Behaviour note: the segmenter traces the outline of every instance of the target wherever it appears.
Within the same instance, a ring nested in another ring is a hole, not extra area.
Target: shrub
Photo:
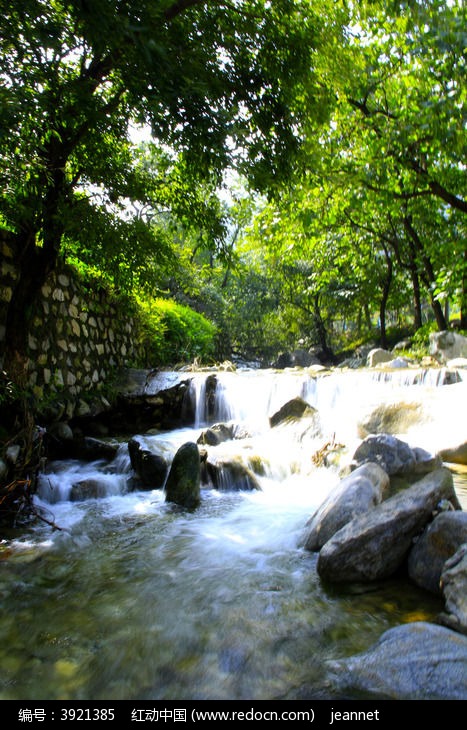
[[[185,305],[181,305],[172,300],[158,298],[156,299],[138,299],[142,329],[148,353],[148,359],[155,365],[175,364],[181,362],[187,362],[196,358],[203,360],[211,359],[214,354],[215,347],[216,327],[202,315]]]

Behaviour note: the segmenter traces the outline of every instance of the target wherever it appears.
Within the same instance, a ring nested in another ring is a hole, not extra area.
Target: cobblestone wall
[[[79,402],[79,397],[86,392],[101,390],[112,378],[114,373],[122,367],[146,365],[144,347],[138,340],[138,324],[126,307],[117,301],[112,301],[108,293],[99,287],[91,291],[82,284],[71,269],[63,267],[51,275],[42,289],[40,298],[36,305],[28,338],[29,374],[29,385],[37,400],[47,399],[56,394],[66,394],[69,400]],[[13,249],[7,240],[0,239],[1,266],[0,277],[0,358],[5,344],[5,324],[8,308],[17,274]]]

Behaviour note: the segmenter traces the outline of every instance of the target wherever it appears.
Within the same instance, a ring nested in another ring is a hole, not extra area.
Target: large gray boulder
[[[467,337],[452,331],[443,331],[430,334],[430,354],[440,363],[444,364],[454,359],[467,357]]]
[[[446,625],[464,634],[467,634],[467,544],[463,544],[459,549],[445,564],[443,570],[440,580],[445,600],[445,611],[439,616],[439,620]]]
[[[387,433],[367,436],[356,449],[351,462],[357,466],[364,463],[373,462],[378,464],[391,476],[405,474],[423,474],[441,466],[442,462],[440,456],[434,456],[419,447],[413,449],[405,442]]]
[[[349,690],[356,692],[373,694],[379,699],[402,700],[467,700],[467,638],[443,626],[422,622],[415,622],[395,627],[384,633],[376,644],[362,654],[329,663],[331,678],[340,691]]]
[[[393,358],[393,355],[388,351],[381,348],[373,348],[368,354],[366,363],[367,367],[375,367],[378,365],[390,362]]]
[[[339,482],[307,523],[307,528],[303,543],[306,550],[317,551],[339,530],[356,516],[364,513],[382,501],[386,497],[390,482],[388,474],[378,465],[373,463],[368,463],[361,466]]]
[[[420,534],[426,525],[432,518],[432,514],[443,500],[449,501],[458,510],[460,506],[454,489],[452,474],[447,468],[441,468],[431,473],[415,484],[378,505],[366,513],[355,518],[336,533],[322,548],[318,556],[317,569],[322,579],[334,582],[367,582],[389,576],[395,572],[404,561],[415,537]]]
[[[462,544],[467,542],[467,512],[457,511],[440,512],[427,527],[418,539],[410,552],[408,559],[408,569],[411,579],[419,586],[434,593],[441,594],[440,579],[446,561],[453,556]]]
[[[176,453],[169,471],[165,487],[166,501],[171,502],[190,509],[196,508],[200,503],[200,457],[197,444],[193,442],[187,442],[180,447]]]

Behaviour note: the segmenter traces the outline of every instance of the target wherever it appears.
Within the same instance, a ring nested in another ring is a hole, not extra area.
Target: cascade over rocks
[[[342,479],[307,523],[307,530],[304,540],[304,547],[308,550],[317,552],[334,534],[355,517],[366,512],[384,499],[387,495],[390,483],[389,476],[379,465],[372,463],[366,463],[355,470],[348,476]]]
[[[381,503],[364,514],[354,518],[336,533],[323,546],[318,556],[317,569],[322,579],[332,582],[368,582],[392,575],[403,563],[411,547],[413,539],[421,532],[442,500],[448,500],[455,509],[461,509],[454,488],[452,474],[444,467],[429,474],[412,486]]]
[[[193,442],[187,442],[178,449],[175,455],[170,468],[165,487],[166,497],[166,502],[171,502],[190,509],[198,507],[200,503],[200,457],[197,444]]]
[[[420,536],[411,550],[408,559],[408,570],[410,578],[419,586],[436,594],[441,594],[440,578],[446,562],[459,548],[463,543],[467,543],[467,513],[462,511],[449,511],[438,514]]]
[[[79,502],[91,499],[103,498],[107,496],[107,484],[97,479],[85,479],[73,484],[70,493],[70,502]]]
[[[359,427],[366,438],[354,454],[352,469],[308,520],[301,545],[310,551],[320,551],[315,564],[322,580],[340,583],[377,581],[403,568],[418,585],[445,597],[445,611],[436,619],[445,626],[418,624],[383,635],[377,645],[364,654],[334,663],[336,682],[345,693],[346,682],[355,682],[355,689],[393,698],[415,698],[430,681],[429,697],[457,698],[456,662],[465,662],[464,649],[447,629],[467,633],[467,608],[465,602],[467,576],[466,515],[459,510],[450,472],[439,467],[448,450],[435,457],[421,449],[414,449],[388,432],[400,433],[423,420],[423,405],[400,402],[374,408],[372,399],[369,414]],[[191,510],[199,506],[201,486],[221,490],[261,490],[261,476],[269,476],[283,459],[293,474],[303,475],[301,459],[292,462],[288,449],[289,443],[299,444],[310,469],[327,461],[313,457],[317,434],[321,434],[319,412],[309,404],[317,402],[323,410],[325,424],[327,400],[317,388],[323,384],[309,372],[280,373],[287,380],[285,389],[276,380],[278,373],[269,373],[269,393],[257,380],[251,388],[219,373],[196,374],[188,381],[186,374],[148,373],[126,398],[117,400],[120,411],[109,412],[103,425],[119,429],[123,419],[142,410],[139,422],[151,427],[174,423],[195,423],[197,443],[188,442],[179,448],[170,466],[172,446],[180,438],[148,433],[131,437],[127,446],[131,464],[139,479],[134,485],[127,480],[128,458],[119,459],[99,470],[86,470],[87,479],[76,475],[67,499],[75,502],[109,496],[109,488],[122,495],[132,488],[165,488],[165,501]],[[47,429],[70,451],[86,447],[87,457],[112,459],[120,447],[120,456],[127,457],[121,444],[77,435],[84,420]],[[272,401],[277,409],[271,419],[274,454],[261,445],[256,452],[254,438],[256,424],[267,430],[267,415]],[[391,476],[406,475],[404,482],[412,481],[411,474],[436,469],[425,478],[396,495],[388,498]],[[251,434],[239,422],[245,412],[249,414],[257,408],[262,419],[245,419]],[[397,378],[382,372],[372,379],[372,384]],[[124,467],[118,485],[105,480]],[[334,438],[315,453],[325,455],[326,449],[338,446]],[[348,403],[356,403],[363,393],[355,388]],[[412,669],[409,690],[405,676],[407,662]],[[251,436],[251,442],[237,444],[231,442]],[[331,396],[345,394],[331,387]],[[349,677],[349,666],[355,667],[355,676]],[[303,395],[287,401],[295,391]],[[130,417],[126,429],[136,427]],[[198,439],[200,424],[207,424]],[[340,417],[345,417],[344,409],[336,409]],[[304,435],[312,437],[304,447]],[[203,398],[203,406],[198,411],[199,399]],[[438,675],[440,661],[445,669]],[[350,383],[363,382],[357,376]],[[439,512],[452,506],[455,511]],[[457,449],[461,456],[465,443]],[[465,680],[462,699],[466,698]]]
[[[261,487],[257,478],[253,471],[239,459],[231,456],[208,454],[205,467],[208,482],[216,489],[223,491],[227,490],[238,491],[261,491]]]
[[[384,633],[376,644],[362,654],[331,662],[328,665],[334,682],[341,691],[353,689],[358,691],[374,693],[376,698],[392,700],[466,700],[467,654],[467,638],[445,627],[425,622],[414,622],[392,628]]]

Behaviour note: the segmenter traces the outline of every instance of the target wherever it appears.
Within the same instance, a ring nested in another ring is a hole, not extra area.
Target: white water
[[[459,445],[467,440],[467,380],[441,386],[443,370],[420,371],[416,370],[385,372],[355,371],[315,376],[304,370],[299,369],[280,372],[255,370],[216,373],[217,384],[215,406],[210,423],[232,422],[250,436],[226,442],[215,447],[205,447],[214,458],[240,459],[249,469],[261,462],[264,474],[258,475],[263,489],[272,501],[276,492],[287,493],[287,502],[293,511],[291,494],[302,509],[305,504],[312,510],[338,479],[338,469],[315,469],[311,456],[331,439],[345,447],[340,458],[339,467],[349,463],[356,448],[365,434],[361,426],[373,411],[381,406],[395,408],[405,414],[401,421],[401,430],[392,432],[413,447],[421,447],[434,454],[441,449]],[[96,462],[89,464],[77,461],[57,462],[39,479],[38,502],[42,505],[55,505],[68,500],[73,484],[93,479],[99,483],[99,493],[113,499],[118,495],[124,498],[119,501],[120,509],[133,511],[139,498],[128,493],[128,485],[132,472],[126,443],[122,443],[115,459],[111,464]],[[187,441],[196,441],[208,423],[204,400],[207,373],[193,375],[189,396],[195,400],[195,426],[155,435],[140,436],[146,447],[163,455],[170,462],[178,448]],[[271,428],[268,419],[286,403],[299,396],[319,413],[320,434],[309,432],[298,422]],[[310,500],[310,484],[312,480],[313,496]]]
[[[332,437],[345,445],[341,465],[348,462],[360,440],[358,423],[380,403],[395,404],[418,416],[398,435],[411,444],[432,451],[466,441],[467,381],[441,387],[408,371],[389,379],[363,370],[315,377],[306,371],[217,373],[220,386],[212,422],[233,420],[251,435],[206,449],[213,455],[238,458],[250,469],[261,463],[260,492],[222,492],[203,486],[201,507],[191,514],[165,502],[163,490],[128,492],[128,480],[133,476],[125,443],[112,463],[56,462],[42,476],[36,503],[46,517],[62,529],[55,530],[45,522],[16,543],[0,577],[0,591],[5,609],[0,620],[0,663],[5,669],[0,699],[197,699],[247,699],[292,698],[322,690],[325,660],[366,649],[389,626],[437,613],[439,606],[430,609],[430,598],[408,586],[395,598],[390,581],[366,596],[330,595],[317,579],[314,556],[298,548],[306,521],[339,479],[338,466],[316,467],[310,457]],[[194,376],[192,392],[196,397],[196,427],[144,437],[146,445],[171,458],[182,443],[196,440],[205,426],[204,373]],[[321,427],[318,435],[294,424],[270,429],[269,418],[289,399],[299,396],[318,409]],[[68,500],[72,485],[85,479],[98,480],[106,497],[73,503]]]

